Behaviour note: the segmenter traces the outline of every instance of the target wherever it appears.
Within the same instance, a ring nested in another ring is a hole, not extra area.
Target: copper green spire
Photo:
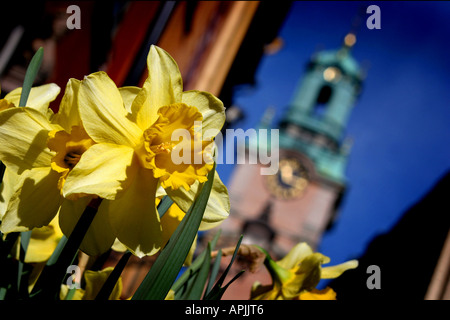
[[[333,50],[327,50],[319,52],[313,55],[308,65],[305,73],[294,93],[287,112],[282,119],[280,126],[280,148],[295,150],[306,154],[313,160],[318,171],[338,181],[344,180],[344,170],[348,153],[346,146],[343,142],[345,137],[345,130],[352,110],[359,95],[362,81],[362,73],[358,62],[352,57],[351,50],[356,42],[356,33],[350,32],[345,36],[341,47]]]

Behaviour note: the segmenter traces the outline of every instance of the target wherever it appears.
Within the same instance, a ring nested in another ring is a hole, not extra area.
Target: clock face
[[[279,163],[279,169],[277,174],[265,176],[266,182],[269,190],[276,198],[283,199],[290,199],[298,197],[302,195],[308,185],[308,175],[306,170],[299,160],[295,158],[282,158]]]

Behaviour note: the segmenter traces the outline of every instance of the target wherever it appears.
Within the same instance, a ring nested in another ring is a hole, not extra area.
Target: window
[[[326,84],[322,86],[317,97],[316,104],[313,109],[312,112],[314,117],[322,117],[326,110],[327,105],[332,95],[332,87]]]

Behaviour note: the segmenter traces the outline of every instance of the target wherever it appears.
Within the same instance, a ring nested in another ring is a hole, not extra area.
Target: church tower
[[[232,239],[244,234],[243,242],[256,243],[266,248],[276,256],[283,257],[297,242],[306,241],[313,249],[319,244],[322,234],[333,221],[346,188],[345,171],[350,147],[349,140],[345,138],[345,129],[351,113],[360,92],[363,77],[358,62],[351,56],[351,49],[357,40],[353,33],[348,33],[340,49],[319,52],[313,56],[307,66],[306,73],[297,86],[290,104],[280,123],[275,127],[279,129],[279,171],[272,175],[262,175],[260,169],[265,166],[261,164],[237,164],[228,186],[232,211],[229,218],[222,224],[222,237],[227,237],[232,244]],[[258,145],[259,148],[271,146]]]

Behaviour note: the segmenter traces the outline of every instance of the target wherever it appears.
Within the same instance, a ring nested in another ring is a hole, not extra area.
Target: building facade
[[[345,129],[351,113],[361,91],[363,76],[360,66],[351,54],[351,49],[356,41],[355,35],[350,33],[345,37],[342,47],[336,50],[323,51],[313,55],[304,75],[297,87],[287,112],[274,128],[279,129],[279,171],[273,175],[261,175],[262,164],[237,164],[229,184],[229,192],[232,211],[229,218],[222,225],[222,236],[235,243],[242,233],[244,236],[243,242],[260,244],[276,256],[283,257],[296,243],[304,241],[314,248],[319,244],[322,234],[333,221],[347,186],[345,172],[350,146],[349,140],[345,136]],[[258,148],[266,148],[270,150],[270,145],[262,145],[260,141],[249,141],[249,145],[256,143]],[[268,128],[268,119],[264,120],[263,126]]]

